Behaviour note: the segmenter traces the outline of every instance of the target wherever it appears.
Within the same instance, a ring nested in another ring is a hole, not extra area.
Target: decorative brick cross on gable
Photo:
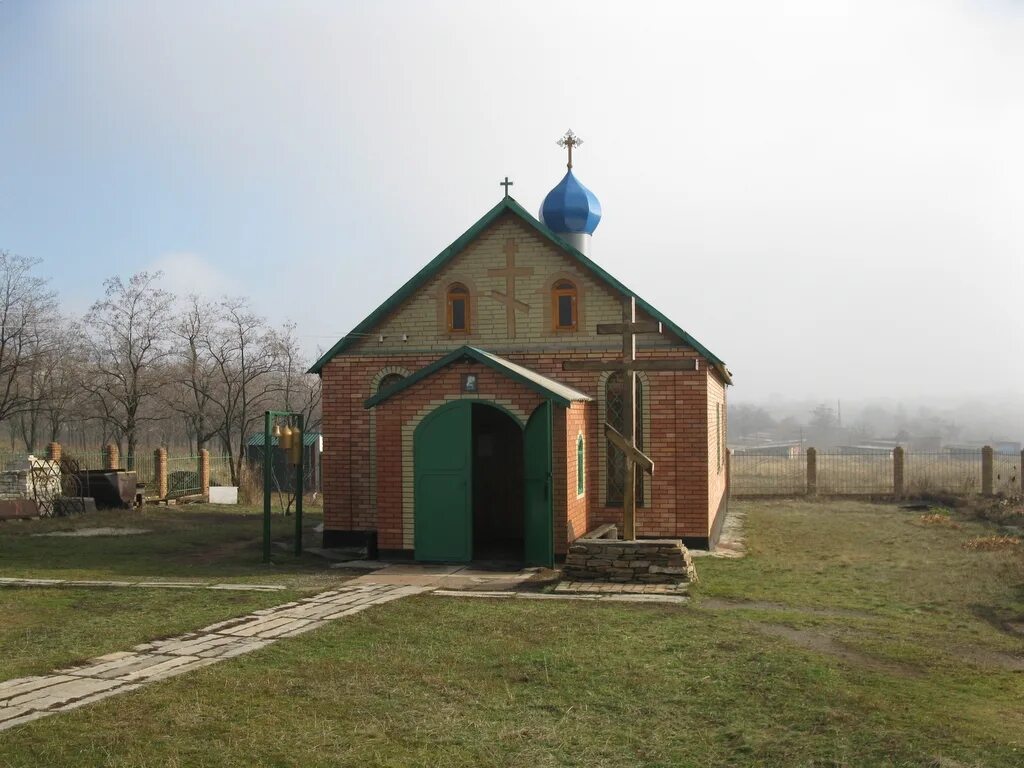
[[[505,277],[506,289],[504,293],[494,290],[489,291],[489,295],[505,305],[506,311],[507,334],[509,338],[516,338],[516,317],[515,313],[517,309],[528,313],[530,309],[528,305],[516,299],[515,294],[515,281],[517,277],[525,277],[533,275],[533,269],[528,267],[517,267],[514,259],[518,249],[515,239],[506,239],[504,250],[506,257],[506,267],[499,269],[488,269],[487,273],[489,277]]]

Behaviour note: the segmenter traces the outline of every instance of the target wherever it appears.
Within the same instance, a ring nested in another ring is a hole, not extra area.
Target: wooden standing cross
[[[622,335],[622,361],[563,361],[563,370],[607,371],[624,373],[623,406],[623,432],[619,433],[612,425],[605,423],[604,428],[606,438],[623,452],[625,461],[625,470],[623,498],[623,535],[626,540],[636,540],[636,483],[638,467],[647,473],[653,475],[655,463],[637,447],[635,439],[636,411],[636,371],[674,371],[697,370],[697,359],[636,361],[636,334],[661,333],[662,323],[654,321],[636,321],[636,297],[628,297],[623,300],[622,323],[597,324],[597,333],[601,335]]]

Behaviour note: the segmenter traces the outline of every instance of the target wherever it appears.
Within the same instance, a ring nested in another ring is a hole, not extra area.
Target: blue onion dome
[[[578,181],[570,169],[556,187],[549,192],[544,201],[541,210],[541,217],[546,226],[554,232],[560,234],[567,233],[592,234],[600,221],[602,213],[600,203],[593,193]]]

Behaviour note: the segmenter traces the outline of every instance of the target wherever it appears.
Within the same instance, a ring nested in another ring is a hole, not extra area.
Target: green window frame
[[[582,434],[578,434],[576,447],[577,473],[577,498],[582,497],[585,493],[585,453],[584,438]]]

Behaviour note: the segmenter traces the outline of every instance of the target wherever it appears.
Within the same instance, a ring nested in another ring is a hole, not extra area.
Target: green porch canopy
[[[370,397],[364,403],[364,408],[371,408],[417,383],[449,365],[465,360],[472,360],[482,364],[524,385],[560,405],[567,406],[574,402],[585,402],[593,400],[588,395],[527,368],[487,351],[468,346],[463,346]]]

